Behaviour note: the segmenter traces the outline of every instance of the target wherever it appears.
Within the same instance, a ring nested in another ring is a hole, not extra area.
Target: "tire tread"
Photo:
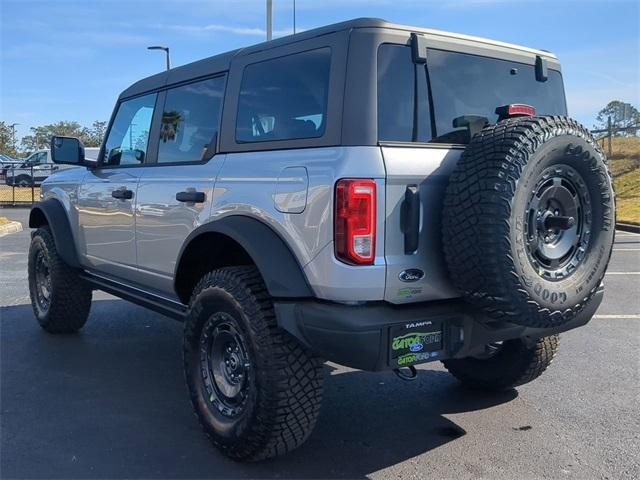
[[[539,377],[551,364],[559,347],[559,335],[553,335],[537,339],[530,347],[523,339],[511,340],[510,350],[502,355],[498,353],[495,358],[484,360],[471,358],[447,360],[442,362],[447,370],[462,383],[470,388],[493,391],[499,391],[511,389],[530,382]]]
[[[91,308],[92,292],[91,288],[80,278],[78,270],[66,264],[58,254],[54,239],[48,226],[42,226],[35,231],[32,241],[29,256],[29,277],[30,296],[33,310],[42,328],[50,333],[72,333],[78,331],[85,325]],[[34,249],[38,239],[44,243],[49,260],[49,266],[52,278],[52,285],[51,302],[48,312],[43,316],[39,313],[33,284],[36,280],[32,278]]]
[[[250,319],[249,323],[255,343],[256,355],[260,357],[265,367],[262,371],[265,378],[263,384],[264,394],[259,396],[257,408],[259,420],[255,421],[241,444],[230,445],[219,440],[198,412],[196,397],[196,389],[189,385],[189,389],[195,414],[212,443],[230,458],[246,461],[256,461],[281,455],[296,448],[305,442],[315,426],[320,410],[323,391],[323,361],[315,356],[284,331],[278,327],[271,299],[260,274],[254,266],[221,268],[208,273],[199,281],[193,292],[190,304],[193,311],[187,316],[198,315],[200,306],[199,297],[210,288],[224,288],[242,307],[245,315]],[[187,321],[185,327],[185,359],[190,348],[187,340],[199,333],[194,331],[196,323]]]

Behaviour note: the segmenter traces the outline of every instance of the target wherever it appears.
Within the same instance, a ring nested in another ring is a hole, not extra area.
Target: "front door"
[[[78,191],[78,201],[80,243],[84,250],[84,260],[88,267],[107,274],[124,278],[133,278],[136,269],[135,220],[134,211],[137,199],[138,182],[143,170],[143,166],[147,161],[148,141],[157,94],[154,93],[122,102],[119,106],[105,143],[105,151],[97,167],[88,171],[84,181]]]
[[[136,210],[136,240],[137,262],[140,277],[143,283],[167,295],[173,295],[173,276],[179,252],[188,235],[209,218],[215,181],[225,157],[215,153],[226,77],[223,75],[168,89],[159,103],[164,103],[161,124],[157,137],[151,142],[158,145],[156,164],[145,169],[138,186]]]

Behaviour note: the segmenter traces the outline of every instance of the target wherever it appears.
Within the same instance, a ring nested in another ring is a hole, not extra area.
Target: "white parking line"
[[[606,314],[602,314],[604,315],[594,315],[594,317],[592,318],[599,319],[640,319],[640,314],[614,315]]]
[[[640,275],[640,272],[606,272],[606,275]]]
[[[640,234],[632,232],[620,231],[616,231],[616,237],[622,237],[629,236],[631,237],[636,236],[640,236]]]
[[[613,251],[640,251],[640,248],[613,248]]]

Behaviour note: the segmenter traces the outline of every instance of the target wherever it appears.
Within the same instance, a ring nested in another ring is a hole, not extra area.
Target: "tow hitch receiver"
[[[392,371],[402,380],[407,381],[414,381],[417,377],[417,369],[413,366],[406,367],[402,367]]]

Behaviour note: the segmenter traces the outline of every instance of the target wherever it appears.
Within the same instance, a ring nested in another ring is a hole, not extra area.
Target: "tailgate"
[[[449,281],[444,258],[441,237],[441,211],[448,178],[463,150],[437,147],[382,146],[382,150],[386,171],[386,195],[385,256],[387,266],[385,300],[394,303],[404,303],[452,298],[460,296]]]

